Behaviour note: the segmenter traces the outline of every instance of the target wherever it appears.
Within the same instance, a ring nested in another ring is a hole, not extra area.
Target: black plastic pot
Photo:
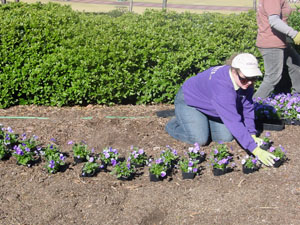
[[[300,125],[300,121],[298,120],[288,119],[284,119],[285,126],[286,125]]]
[[[133,164],[135,168],[141,168],[145,167],[145,164]]]
[[[214,176],[220,176],[226,174],[227,171],[226,168],[224,170],[217,168],[213,168],[213,172]]]
[[[81,170],[81,175],[79,176],[84,177],[94,177],[96,175],[96,171],[95,171],[91,173],[85,173],[82,171]]]
[[[125,181],[129,181],[133,179],[134,178],[134,174],[131,174],[131,175],[127,177],[123,176],[117,178],[118,180]]]
[[[31,167],[41,162],[41,157],[39,156],[35,157],[32,159],[33,160],[28,161],[26,165],[20,164],[21,163],[17,162],[17,165],[28,166],[26,167]]]
[[[277,168],[281,166],[284,162],[284,160],[278,160],[276,161],[275,161],[273,166]]]
[[[206,155],[201,156],[203,155],[200,156],[195,159],[200,161],[197,163],[199,164],[205,161]]]
[[[85,158],[81,158],[73,157],[74,159],[75,164],[79,164],[87,161]]]
[[[0,160],[3,160],[4,161],[9,159],[11,155],[12,154],[6,153]]]
[[[20,164],[22,163],[17,162],[17,165],[22,166],[32,167],[35,163],[33,162],[35,161],[29,161],[26,165]]]
[[[259,170],[259,167],[250,168],[246,168],[243,164],[243,166],[242,170],[244,174],[247,174],[255,172]]]
[[[264,144],[263,144],[259,147],[264,150],[268,150],[271,146],[271,143],[266,143]]]
[[[84,177],[93,177],[97,175],[100,171],[100,168],[96,168],[93,172],[89,173],[85,173],[83,170],[84,166],[84,164],[81,169],[81,175],[79,176]]]
[[[263,120],[265,121],[259,120],[257,120],[255,121],[256,129],[261,131],[265,130],[276,131],[280,131],[284,129],[285,128],[285,124],[284,121],[280,120]]]
[[[196,175],[196,173],[192,172],[182,172],[182,178],[185,179],[194,179]]]
[[[163,179],[161,176],[158,176],[158,178],[155,174],[149,173],[149,177],[151,182],[156,182],[164,180]]]

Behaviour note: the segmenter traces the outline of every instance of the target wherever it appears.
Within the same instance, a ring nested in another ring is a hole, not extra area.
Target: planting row
[[[127,158],[121,157],[117,150],[110,147],[106,148],[100,153],[96,153],[93,149],[89,149],[85,142],[75,143],[71,141],[67,144],[72,145],[72,156],[75,164],[83,164],[80,176],[87,177],[95,176],[99,171],[109,172],[114,175],[119,179],[124,179],[129,180],[135,177],[140,170],[147,166],[148,167],[151,181],[157,181],[162,180],[173,173],[180,170],[184,179],[192,179],[201,172],[200,164],[205,161],[208,160],[215,176],[221,175],[231,171],[236,167],[232,156],[226,144],[222,143],[216,144],[212,149],[207,159],[205,151],[201,151],[200,147],[196,142],[181,158],[177,153],[177,151],[169,146],[156,158],[149,157],[143,149],[131,146],[131,152]],[[37,141],[38,137],[34,135],[28,139],[26,134],[19,135],[14,133],[10,127],[5,128],[1,125],[0,136],[0,160],[5,160],[11,157],[15,157],[17,164],[30,167],[35,164],[43,163],[47,171],[52,174],[63,171],[67,168],[66,159],[70,155],[62,153],[54,138],[49,144],[44,147]],[[280,146],[276,148],[272,146],[272,142],[270,139],[270,134],[266,132],[263,145],[261,146],[264,150],[272,152],[276,157],[274,166],[277,167],[287,160],[284,148]],[[251,155],[246,155],[241,162],[243,165],[243,172],[248,173],[257,171],[261,166],[259,161]]]

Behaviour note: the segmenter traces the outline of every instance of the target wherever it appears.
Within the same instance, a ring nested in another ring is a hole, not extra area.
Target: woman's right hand
[[[300,45],[300,32],[298,32],[298,33],[293,40],[295,41],[293,42],[297,45]]]

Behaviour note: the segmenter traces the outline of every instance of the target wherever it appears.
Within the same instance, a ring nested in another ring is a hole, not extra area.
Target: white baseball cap
[[[231,66],[234,68],[240,69],[243,74],[247,77],[263,76],[258,66],[258,62],[255,56],[251,54],[247,53],[242,53],[240,54],[239,54],[233,59],[232,64]]]

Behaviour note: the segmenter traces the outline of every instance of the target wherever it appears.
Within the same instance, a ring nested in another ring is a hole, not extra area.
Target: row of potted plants
[[[196,175],[200,173],[200,164],[206,160],[206,153],[200,150],[200,146],[196,143],[188,149],[182,157],[178,156],[177,151],[169,146],[156,158],[149,157],[143,149],[131,146],[131,151],[127,158],[120,157],[118,150],[111,147],[106,148],[99,154],[95,153],[94,149],[89,149],[85,142],[74,143],[72,140],[67,144],[72,145],[72,151],[74,164],[78,164],[83,163],[81,172],[81,176],[86,177],[94,176],[102,170],[110,173],[114,175],[119,179],[131,180],[137,173],[141,169],[146,166],[149,168],[150,181],[159,181],[164,179],[176,170],[180,170],[182,174],[182,179],[193,179]],[[48,172],[53,174],[59,171],[64,171],[67,167],[66,162],[67,154],[61,152],[54,138],[49,144],[44,147],[38,142],[36,136],[28,138],[26,134],[16,135],[10,127],[7,128],[1,127],[0,136],[0,159],[7,159],[11,156],[16,158],[17,164],[27,166],[31,166],[36,163],[43,161]],[[232,155],[224,143],[218,143],[212,150],[209,157],[214,175],[218,176],[232,171],[236,165],[233,161]],[[273,153],[277,157],[275,167],[277,167],[287,159],[284,148],[280,146],[277,148],[273,147],[270,138],[270,134],[266,132],[262,148]],[[242,161],[244,174],[256,171],[260,168],[259,160],[248,154]]]
[[[0,160],[10,159],[8,158],[12,156],[16,159],[18,165],[28,166],[29,167],[44,160],[45,164],[45,167],[49,173],[55,173],[62,169],[63,166],[65,166],[65,160],[66,156],[59,150],[58,146],[53,143],[51,143],[44,147],[42,147],[38,141],[38,137],[34,135],[32,137],[28,137],[25,133],[21,135],[15,134],[11,127],[5,128],[0,125]],[[53,138],[50,142],[54,142]]]

